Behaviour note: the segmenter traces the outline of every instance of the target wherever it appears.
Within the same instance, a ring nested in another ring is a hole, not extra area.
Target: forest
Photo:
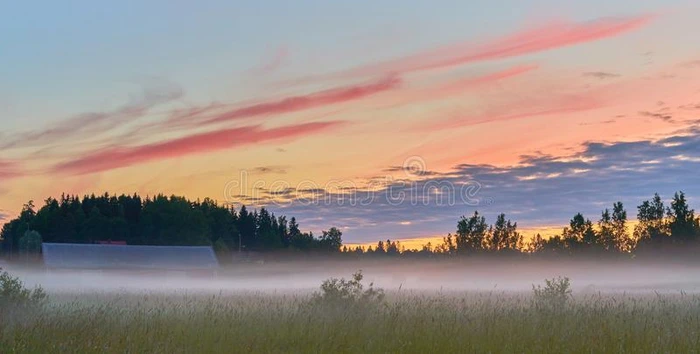
[[[517,223],[500,214],[491,226],[478,211],[458,219],[455,232],[445,236],[439,244],[426,244],[420,249],[406,249],[397,241],[386,240],[369,247],[348,247],[343,245],[342,232],[334,227],[316,236],[311,232],[302,232],[294,217],[278,216],[264,208],[250,211],[245,205],[239,208],[223,206],[210,199],[191,201],[183,197],[158,195],[144,198],[137,195],[92,195],[82,197],[63,195],[58,199],[48,198],[39,209],[30,201],[24,205],[19,216],[4,225],[0,234],[3,253],[40,252],[41,242],[62,243],[92,243],[110,241],[119,241],[134,245],[212,246],[221,255],[239,251],[273,252],[287,250],[364,255],[388,255],[392,256],[425,255],[527,254],[550,255],[587,255],[591,254],[626,255],[648,254],[671,248],[684,248],[697,244],[700,237],[700,221],[688,204],[685,194],[677,191],[668,207],[658,194],[638,206],[635,224],[629,220],[627,211],[621,202],[614,203],[610,209],[604,209],[595,223],[578,212],[559,235],[546,238],[539,234],[527,241],[519,231]]]
[[[333,227],[318,237],[310,233],[302,233],[295,218],[278,217],[264,208],[252,211],[243,206],[238,210],[220,205],[209,199],[202,201],[190,201],[183,197],[161,195],[143,198],[137,195],[112,196],[106,194],[101,196],[90,195],[82,198],[64,195],[60,199],[48,198],[38,211],[32,200],[24,205],[19,216],[2,227],[3,252],[15,253],[25,251],[36,251],[41,242],[60,243],[94,243],[102,241],[121,241],[134,245],[205,246],[213,246],[217,252],[225,253],[233,250],[268,251],[292,248],[300,250],[339,250],[341,246],[341,232]]]

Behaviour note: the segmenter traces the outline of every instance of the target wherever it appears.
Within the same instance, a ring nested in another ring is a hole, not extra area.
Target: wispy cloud
[[[674,122],[673,115],[670,114],[664,111],[653,112],[647,111],[642,111],[638,113],[642,116],[648,117],[650,118],[662,120],[662,121],[667,122],[673,123]]]
[[[129,102],[111,111],[83,113],[76,116],[59,122],[47,128],[18,134],[8,141],[3,143],[0,147],[6,149],[18,147],[41,146],[62,141],[68,138],[73,138],[80,135],[87,136],[106,132],[115,127],[129,123],[147,114],[152,108],[181,98],[184,94],[181,88],[169,82],[158,81],[152,83],[145,87],[141,95],[132,97]]]
[[[598,71],[596,72],[587,72],[583,74],[583,76],[588,77],[596,78],[599,79],[610,79],[620,77],[621,75],[613,73]]]
[[[417,88],[407,87],[387,95],[383,101],[379,106],[385,108],[399,107],[404,105],[420,103],[450,98],[450,97],[470,92],[488,85],[497,83],[523,75],[538,69],[539,65],[519,65],[499,71],[478,76],[471,76],[427,87]]]
[[[690,103],[692,104],[688,104],[682,105],[678,107],[679,109],[688,110],[700,110],[700,103],[694,104]]]
[[[221,130],[188,136],[163,142],[132,147],[116,147],[107,149],[66,162],[54,166],[53,172],[72,174],[85,174],[105,171],[158,160],[175,158],[221,150],[252,144],[261,144],[273,141],[282,141],[316,133],[329,128],[341,125],[343,121],[330,121],[299,124],[267,129],[263,129],[260,125]]]
[[[512,102],[491,107],[484,111],[479,113],[458,113],[447,119],[437,123],[433,123],[429,126],[434,130],[441,130],[497,122],[536,117],[567,114],[591,110],[605,106],[606,98],[601,92],[587,92],[585,93],[553,96],[545,99],[519,99]],[[426,128],[425,125],[417,128],[422,129]]]
[[[260,166],[252,169],[249,171],[257,174],[286,174],[290,166]]]
[[[278,69],[284,64],[287,59],[289,55],[289,50],[285,47],[280,47],[274,52],[273,56],[259,66],[252,70],[254,74],[262,75],[266,75],[274,72]]]
[[[215,116],[204,121],[204,124],[208,124],[225,122],[254,117],[275,114],[283,114],[346,102],[357,100],[379,93],[398,88],[402,82],[401,78],[391,75],[377,81],[366,84],[348,86],[326,90],[305,95],[288,97],[283,99],[265,102],[233,109]]]
[[[339,72],[323,75],[310,76],[288,82],[298,84],[333,79],[342,79],[371,76],[390,73],[405,74],[427,70],[448,68],[471,63],[514,57],[559,48],[605,39],[638,29],[652,22],[658,16],[647,14],[638,16],[619,18],[603,18],[592,21],[576,23],[562,21],[558,22],[552,22],[532,28],[524,29],[506,36],[478,45],[470,43],[460,43],[440,48],[433,49],[377,64],[370,64]]]
[[[165,123],[151,125],[150,128],[163,127],[204,126],[217,123],[221,123],[263,116],[269,116],[290,113],[354,101],[369,97],[384,92],[394,92],[393,96],[388,97],[388,105],[392,106],[415,102],[445,98],[487,84],[519,76],[538,69],[538,65],[529,64],[511,67],[500,71],[480,76],[463,78],[444,84],[422,89],[403,88],[403,80],[395,75],[390,75],[370,83],[346,86],[315,92],[305,95],[292,96],[238,107],[221,112],[221,108],[227,106],[214,104],[204,107],[178,111],[173,113]]]
[[[17,177],[21,174],[19,165],[17,162],[0,160],[0,182],[12,178]]]
[[[533,71],[540,67],[537,65],[520,65],[497,72],[474,78],[470,78],[465,80],[461,80],[448,85],[445,89],[449,90],[454,89],[458,90],[496,81],[514,77]]]

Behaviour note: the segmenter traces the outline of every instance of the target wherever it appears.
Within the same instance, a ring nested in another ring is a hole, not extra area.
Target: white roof
[[[218,261],[212,247],[206,246],[155,246],[121,245],[83,244],[72,244],[42,243],[42,250],[44,262],[47,267],[56,268],[101,269],[157,269],[190,270],[211,269],[218,268]]]

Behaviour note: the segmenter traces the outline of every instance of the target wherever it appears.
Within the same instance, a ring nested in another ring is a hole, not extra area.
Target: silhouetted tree
[[[690,209],[687,203],[684,192],[679,192],[675,194],[670,206],[667,210],[668,223],[667,228],[674,242],[685,243],[697,241],[700,236],[700,225],[698,220],[694,214],[694,210]]]
[[[235,221],[235,225],[239,233],[241,240],[242,247],[247,248],[255,248],[256,234],[256,218],[254,214],[249,212],[248,211],[245,205],[242,205]]]
[[[442,244],[437,247],[436,248],[436,252],[442,254],[450,255],[451,254],[456,254],[457,250],[457,247],[451,234],[448,234],[447,236],[443,238],[443,240]]]
[[[284,235],[280,235],[279,230],[279,226],[275,217],[274,214],[270,214],[265,208],[261,208],[257,216],[256,231],[257,238],[256,247],[259,249],[279,249],[283,247],[283,241]]]
[[[543,252],[553,254],[563,254],[568,252],[568,246],[566,241],[559,235],[556,235],[544,241],[542,249]]]
[[[627,215],[621,202],[618,202],[613,205],[613,212],[611,214],[609,209],[605,209],[602,213],[601,219],[598,223],[599,229],[598,240],[602,247],[607,251],[620,251],[629,250],[631,246],[626,227]]]
[[[386,254],[391,255],[399,255],[402,251],[399,241],[393,242],[391,240],[387,240],[386,243]]]
[[[598,223],[599,229],[599,240],[603,248],[607,251],[613,250],[617,249],[618,245],[614,232],[613,228],[613,224],[612,217],[610,213],[609,209],[605,209],[602,213],[601,218]]]
[[[432,254],[433,252],[433,247],[431,242],[427,242],[429,243],[423,245],[420,252],[426,254]]]
[[[81,198],[64,194],[59,199],[47,198],[43,207],[37,211],[32,201],[25,204],[19,216],[1,227],[2,250],[15,253],[19,251],[19,242],[28,230],[34,230],[41,234],[44,242],[73,243],[89,243],[106,240],[125,241],[129,244],[154,245],[213,245],[220,254],[241,248],[265,251],[292,248],[303,250],[314,250],[335,248],[339,243],[339,235],[333,232],[323,240],[314,238],[313,233],[302,233],[295,218],[290,223],[285,216],[277,217],[264,208],[251,212],[243,205],[238,213],[233,207],[220,206],[212,199],[192,202],[182,197],[160,195],[143,198],[137,195],[130,196],[90,195]]]
[[[318,241],[314,238],[313,233],[298,233],[290,239],[291,247],[300,250],[307,250],[316,249],[318,245]]]
[[[495,224],[489,229],[487,244],[490,250],[495,251],[502,251],[507,250],[512,251],[520,249],[522,245],[522,236],[517,231],[517,223],[513,223],[505,218],[505,214],[499,214]]]
[[[562,233],[562,237],[567,245],[567,247],[574,252],[578,250],[585,250],[589,251],[593,250],[600,245],[597,235],[593,227],[593,223],[589,220],[584,218],[584,216],[580,213],[578,213],[571,219],[569,227],[565,228]]]
[[[8,252],[13,253],[19,251],[19,240],[30,229],[36,215],[34,203],[32,200],[23,205],[20,215],[17,219],[12,220],[4,225],[0,234],[3,240],[3,248]]]
[[[546,240],[542,237],[540,233],[537,233],[527,244],[526,252],[531,253],[539,253],[543,251]]]
[[[669,208],[665,207],[658,194],[638,207],[639,224],[635,228],[633,238],[627,234],[627,214],[622,203],[618,202],[602,212],[596,228],[580,213],[575,215],[561,234],[547,239],[538,234],[525,246],[516,224],[500,214],[492,226],[486,225],[486,219],[477,212],[468,218],[463,216],[458,220],[456,235],[448,234],[436,247],[429,243],[415,251],[405,249],[399,241],[379,241],[375,248],[343,247],[341,231],[333,227],[317,239],[311,232],[302,233],[296,219],[277,216],[265,208],[250,211],[243,205],[238,212],[232,207],[220,206],[211,199],[193,202],[181,197],[160,195],[143,198],[137,195],[112,196],[108,194],[79,197],[64,194],[58,199],[48,198],[38,211],[31,200],[24,205],[19,216],[3,225],[0,234],[3,250],[15,253],[25,249],[40,235],[39,242],[94,242],[104,240],[121,240],[131,244],[156,245],[212,245],[220,255],[240,248],[262,251],[286,249],[344,252],[360,254],[420,256],[466,254],[487,250],[493,253],[527,252],[534,254],[577,254],[594,251],[616,251],[633,252],[658,250],[658,245],[672,242],[681,245],[700,242],[700,221],[689,206],[684,193],[679,191],[674,196]]]
[[[323,233],[320,239],[320,245],[322,249],[330,251],[339,251],[342,245],[342,232],[338,229],[333,227],[327,231],[323,231]]]
[[[617,249],[622,251],[626,251],[630,250],[633,246],[627,230],[627,212],[624,207],[622,202],[618,202],[613,205],[612,224],[612,230],[614,238],[614,241],[617,245]]]
[[[20,238],[19,243],[19,248],[21,252],[28,254],[37,254],[41,252],[42,242],[42,238],[40,234],[36,231],[29,230],[25,234],[25,235]]]
[[[386,248],[385,250],[384,242],[379,240],[376,248],[375,253],[386,253]]]
[[[471,252],[477,252],[483,250],[487,238],[488,226],[485,217],[479,215],[478,211],[475,211],[473,215],[468,219],[463,216],[459,221],[457,226],[456,241],[456,251],[460,254],[465,254]]]
[[[288,245],[302,250],[305,246],[301,244],[302,235],[295,217],[292,217],[289,223],[287,237],[286,237]]]
[[[658,244],[663,242],[669,240],[667,228],[664,222],[664,205],[659,195],[656,193],[651,201],[645,201],[640,205],[638,207],[638,212],[637,217],[639,222],[635,228],[634,233],[635,241],[639,244]]]

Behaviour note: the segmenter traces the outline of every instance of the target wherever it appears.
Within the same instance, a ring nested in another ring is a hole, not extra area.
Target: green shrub
[[[47,295],[41,287],[37,287],[33,290],[27,289],[19,278],[11,276],[8,272],[4,271],[0,267],[0,310],[11,308],[17,308],[41,305],[47,299]]]
[[[316,305],[352,306],[361,305],[375,305],[383,302],[385,295],[384,290],[379,288],[374,288],[374,283],[370,283],[366,291],[362,282],[364,277],[361,270],[353,274],[352,280],[332,278],[325,280],[321,286],[321,291],[314,294],[311,302]]]
[[[572,296],[571,284],[569,277],[558,277],[551,279],[545,279],[545,287],[533,285],[533,294],[536,308],[562,308]]]

